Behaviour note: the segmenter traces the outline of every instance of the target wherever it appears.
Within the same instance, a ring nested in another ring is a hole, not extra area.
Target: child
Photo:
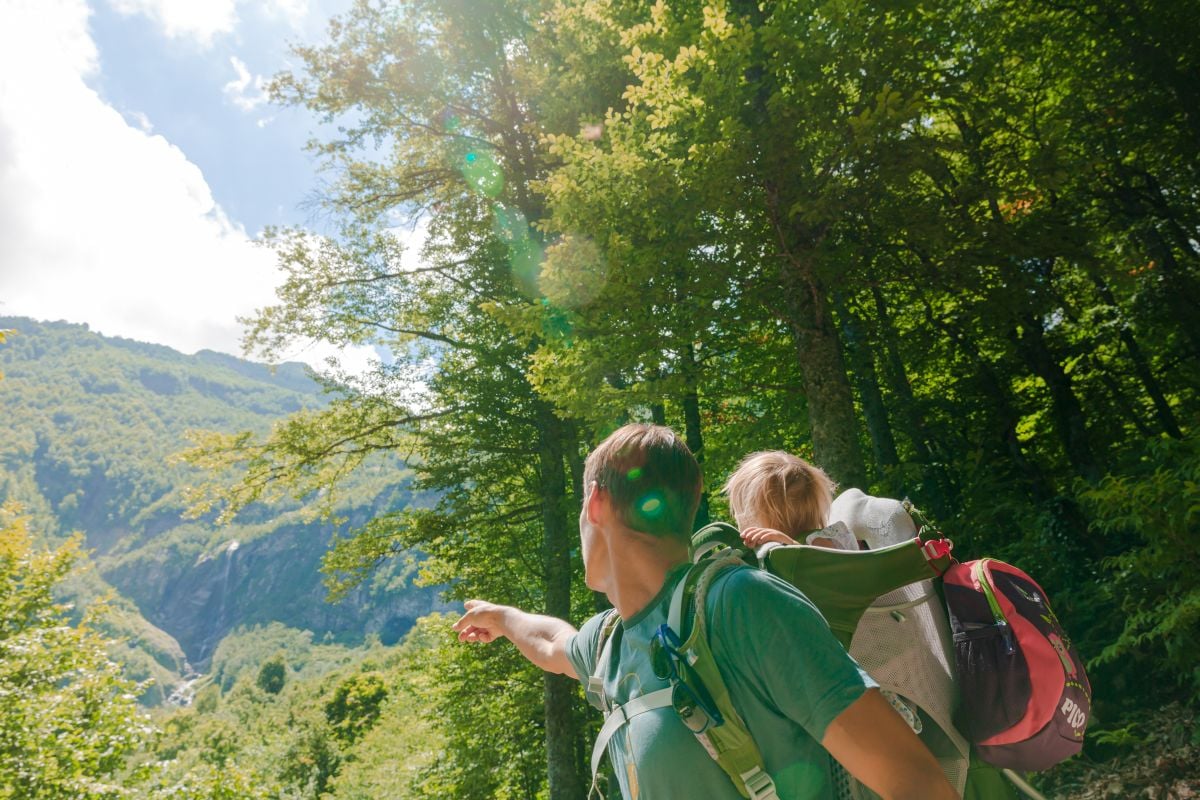
[[[762,451],[746,455],[725,484],[724,491],[729,496],[730,509],[745,544],[756,549],[769,542],[791,545],[804,543],[825,547],[856,547],[854,540],[840,541],[824,530],[833,498],[834,484],[824,471],[801,458],[782,451]]]

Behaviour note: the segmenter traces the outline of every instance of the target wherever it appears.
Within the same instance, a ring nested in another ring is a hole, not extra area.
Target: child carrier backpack
[[[1045,800],[1012,769],[1044,769],[1078,751],[1090,706],[1090,690],[1081,662],[1048,606],[1044,592],[1022,572],[993,560],[960,564],[951,557],[952,544],[909,503],[867,496],[850,489],[834,503],[833,516],[845,517],[857,538],[868,540],[874,549],[857,551],[771,544],[748,553],[734,526],[713,522],[693,535],[693,566],[673,592],[668,618],[654,644],[672,660],[672,686],[617,707],[603,697],[603,681],[620,628],[615,609],[602,626],[598,657],[587,691],[589,701],[605,713],[605,723],[592,751],[593,781],[612,735],[633,715],[671,705],[745,798],[767,800],[777,797],[759,750],[732,702],[709,648],[704,607],[708,587],[722,570],[744,563],[763,568],[800,589],[822,613],[835,637],[850,651],[855,638],[892,620],[902,627],[923,627],[918,616],[928,610],[938,626],[947,627],[946,610],[955,635],[953,645],[943,630],[938,658],[962,692],[962,703],[953,717],[967,739],[948,734],[957,725],[944,723],[944,714],[921,703],[920,708],[954,746],[941,755],[931,746],[952,784],[969,799],[1011,798],[1014,787],[1030,798]],[[1027,690],[1006,675],[1022,670],[1022,659],[994,660],[986,667],[982,642],[1004,637],[998,618],[981,587],[988,586],[1017,648],[1035,625],[1025,622],[1012,599],[998,599],[994,585],[998,579],[1002,595],[1015,590],[1024,605],[1045,606],[1035,617],[1044,625],[1045,635],[1028,646],[1035,659],[1029,674],[1043,675],[1049,662],[1044,643],[1054,652],[1064,695],[1057,708],[1072,730],[1073,749],[1054,743],[1053,754],[1037,760],[1014,760],[1024,750],[1026,737],[1045,742],[1056,729],[1047,719],[1045,699],[1053,694],[1055,682],[1035,691],[1032,679]],[[1021,710],[1000,715],[1011,722],[999,731],[984,727],[985,739],[970,721],[1015,698]],[[945,590],[946,601],[927,608],[932,585]],[[984,585],[961,579],[977,568],[992,579]],[[989,681],[1016,685],[1004,698],[985,684]],[[902,516],[904,525],[892,525],[892,537],[864,535],[864,530],[883,531]],[[887,672],[860,661],[887,688]],[[838,796],[875,796],[862,786]],[[894,687],[910,701],[915,696],[903,686]],[[969,774],[954,776],[969,760]],[[888,664],[903,674],[906,663]],[[967,741],[978,743],[966,755]]]
[[[943,576],[943,589],[953,635],[957,673],[963,699],[954,723],[975,746],[981,760],[999,767],[1027,771],[1044,770],[1080,751],[1090,712],[1091,690],[1080,657],[1051,609],[1047,595],[1033,579],[1017,568],[997,560],[988,558],[954,565]]]
[[[776,800],[774,782],[764,767],[762,755],[730,697],[710,649],[705,610],[707,591],[713,580],[725,569],[747,563],[764,568],[801,589],[822,613],[835,637],[847,648],[860,619],[875,598],[909,584],[937,576],[952,564],[948,541],[914,539],[880,550],[844,551],[800,545],[793,546],[767,545],[757,555],[744,551],[737,529],[725,523],[713,523],[693,535],[694,565],[676,587],[671,598],[667,623],[660,627],[651,648],[659,650],[670,671],[670,687],[636,698],[623,706],[611,706],[603,694],[603,677],[608,671],[619,621],[614,610],[603,624],[597,662],[588,683],[588,699],[605,713],[605,720],[592,751],[593,783],[611,736],[632,717],[655,708],[673,706],[680,717],[745,798],[752,800]]]

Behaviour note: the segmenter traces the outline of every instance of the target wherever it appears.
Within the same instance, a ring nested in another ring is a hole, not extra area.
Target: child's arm
[[[769,542],[776,542],[786,545],[792,545],[799,544],[796,540],[784,533],[775,529],[758,527],[748,527],[741,532],[741,537],[744,543],[752,548],[756,548]]]

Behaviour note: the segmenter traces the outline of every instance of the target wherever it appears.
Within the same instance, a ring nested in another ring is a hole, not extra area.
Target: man
[[[835,796],[827,751],[853,775],[887,800],[949,800],[957,797],[931,755],[834,638],[819,613],[798,590],[758,569],[729,568],[713,582],[705,610],[713,654],[735,705],[759,747],[781,800],[830,800]],[[654,674],[649,641],[666,618],[672,589],[687,572],[691,531],[702,487],[698,463],[672,430],[658,426],[630,424],[611,434],[587,459],[584,478],[585,496],[579,522],[586,585],[605,594],[621,616],[619,638],[604,682],[607,696],[618,705],[668,686]],[[625,800],[737,800],[735,786],[669,706],[633,716],[609,741],[608,752]],[[461,641],[486,642],[508,637],[531,662],[545,670],[573,676],[586,683],[596,663],[603,614],[591,618],[578,632],[565,621],[473,599],[455,626]]]

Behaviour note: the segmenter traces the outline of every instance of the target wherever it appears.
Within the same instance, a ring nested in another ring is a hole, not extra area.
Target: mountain
[[[383,459],[346,491],[343,527],[310,519],[297,504],[247,509],[234,524],[222,526],[184,517],[183,488],[200,479],[197,470],[173,457],[189,446],[186,430],[265,431],[276,421],[296,411],[321,406],[326,396],[302,364],[285,364],[274,368],[206,350],[189,356],[166,347],[98,335],[83,325],[0,317],[0,328],[17,330],[0,349],[0,501],[21,503],[32,529],[48,541],[57,541],[77,530],[84,535],[96,569],[77,579],[73,592],[82,603],[115,588],[110,625],[127,640],[121,655],[136,676],[156,678],[155,701],[187,672],[206,669],[220,640],[236,629],[276,622],[349,644],[377,634],[385,643],[398,640],[419,616],[444,607],[433,589],[413,586],[414,559],[394,558],[367,584],[336,605],[326,604],[318,566],[331,538],[372,515],[414,502],[404,464]]]

